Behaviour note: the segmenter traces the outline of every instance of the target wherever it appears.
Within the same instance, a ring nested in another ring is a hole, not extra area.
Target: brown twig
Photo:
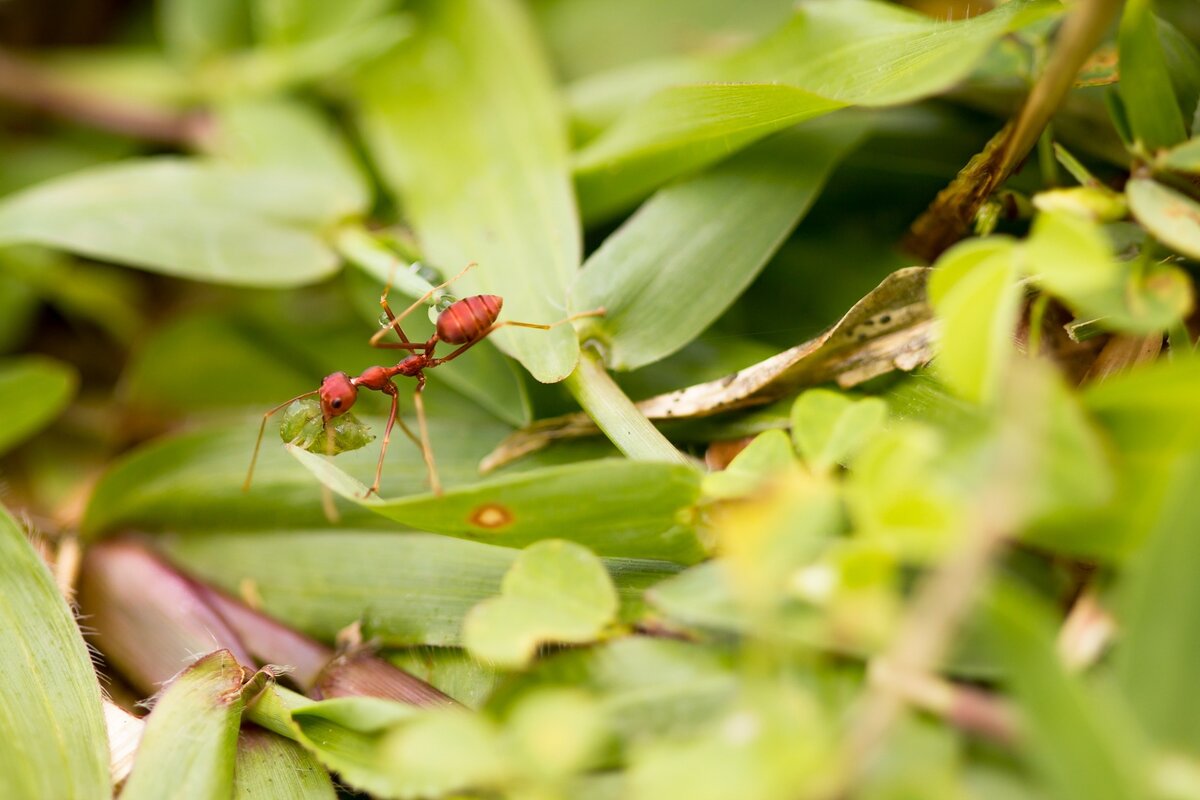
[[[186,148],[194,147],[203,139],[209,124],[209,116],[201,112],[177,112],[139,105],[115,98],[99,96],[69,85],[32,62],[9,51],[0,49],[0,102],[31,109],[53,117],[141,140],[164,143]]]
[[[896,669],[884,662],[876,661],[870,665],[869,678],[871,683],[902,698],[910,704],[937,716],[963,731],[1006,745],[1015,743],[1019,734],[1018,719],[1015,711],[1004,699],[978,688],[957,684],[935,675],[911,673]]]
[[[927,210],[914,222],[904,244],[907,250],[931,262],[963,236],[981,205],[1013,172],[1028,154],[1074,84],[1076,76],[1093,52],[1121,5],[1121,0],[1079,0],[1062,25],[1051,56],[1015,120],[1009,122],[937,197]]]
[[[1019,499],[1023,496],[1031,442],[1040,440],[1048,432],[1031,429],[1034,425],[1045,430],[1050,424],[1035,374],[1016,371],[1004,398],[1003,426],[998,435],[995,467],[992,479],[983,490],[965,527],[962,544],[944,563],[921,582],[902,619],[890,648],[875,660],[898,675],[933,675],[942,661],[956,633],[991,576],[994,562],[1005,544],[1018,529],[1025,511]],[[870,684],[847,737],[844,781],[847,788],[862,774],[909,700],[892,686],[876,682]]]

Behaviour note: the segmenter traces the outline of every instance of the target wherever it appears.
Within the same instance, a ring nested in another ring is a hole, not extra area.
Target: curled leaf
[[[375,438],[366,424],[362,422],[351,412],[340,415],[325,423],[319,401],[313,398],[294,401],[285,411],[280,428],[280,440],[314,453],[333,455],[362,448]]]

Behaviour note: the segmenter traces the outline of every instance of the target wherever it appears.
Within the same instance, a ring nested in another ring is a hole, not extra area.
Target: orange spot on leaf
[[[473,510],[469,519],[473,525],[491,530],[496,530],[510,525],[514,519],[512,512],[504,506],[496,503],[488,503],[480,506]]]

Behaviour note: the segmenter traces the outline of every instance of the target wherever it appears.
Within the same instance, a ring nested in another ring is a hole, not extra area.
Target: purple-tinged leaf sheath
[[[383,698],[418,706],[434,706],[457,705],[456,701],[432,686],[380,658],[368,649],[359,648],[337,656],[318,677],[312,691],[312,696],[322,699],[351,696],[367,696]]]
[[[94,631],[92,641],[116,669],[140,691],[152,695],[162,684],[204,654],[225,648],[241,664],[252,665],[256,662],[232,626],[210,604],[193,580],[181,574],[140,544],[125,540],[108,540],[90,548],[83,563],[79,597],[85,624]]]

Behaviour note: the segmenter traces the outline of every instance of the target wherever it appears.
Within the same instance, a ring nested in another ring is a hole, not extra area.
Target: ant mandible
[[[346,372],[335,372],[324,378],[319,389],[303,393],[272,408],[264,414],[243,489],[248,491],[269,417],[296,401],[315,394],[319,396],[324,423],[349,411],[356,401],[359,388],[379,391],[390,396],[391,404],[373,484],[366,494],[378,493],[384,461],[394,424],[399,423],[400,428],[421,449],[433,493],[440,496],[442,490],[429,441],[423,397],[426,381],[424,371],[453,360],[500,328],[508,326],[548,330],[582,317],[604,315],[604,309],[577,313],[551,324],[542,324],[508,320],[497,323],[504,299],[496,295],[474,295],[455,301],[438,314],[435,331],[426,342],[412,342],[401,328],[401,322],[411,313],[474,267],[473,262],[452,278],[433,288],[397,316],[387,303],[392,282],[386,284],[380,298],[380,304],[389,322],[372,336],[369,342],[375,348],[409,350],[413,353],[392,366],[371,366],[352,379]],[[420,436],[415,435],[398,415],[398,388],[393,381],[396,376],[413,377],[418,382],[413,396]],[[434,357],[434,349],[440,341],[459,347],[443,357]],[[382,341],[388,332],[395,330],[400,342]]]

